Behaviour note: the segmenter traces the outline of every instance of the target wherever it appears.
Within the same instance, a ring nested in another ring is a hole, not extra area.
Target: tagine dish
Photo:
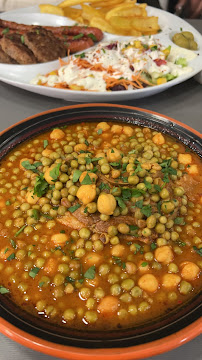
[[[133,327],[155,319],[177,308],[199,292],[202,263],[201,223],[202,193],[201,164],[200,158],[181,143],[166,135],[145,127],[100,121],[96,123],[84,123],[54,128],[31,139],[14,148],[1,162],[0,173],[0,207],[1,211],[0,234],[0,294],[12,299],[22,309],[47,322],[74,329],[109,330]]]

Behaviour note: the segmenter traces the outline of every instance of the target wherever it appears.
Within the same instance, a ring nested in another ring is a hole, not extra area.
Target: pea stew
[[[200,158],[181,143],[170,137],[145,127],[102,122],[77,124],[53,129],[19,145],[2,160],[0,166],[0,296],[11,296],[15,303],[27,311],[54,323],[78,329],[105,329],[128,328],[156,318],[185,302],[200,290],[200,273],[202,266],[201,214],[202,206],[202,166]]]

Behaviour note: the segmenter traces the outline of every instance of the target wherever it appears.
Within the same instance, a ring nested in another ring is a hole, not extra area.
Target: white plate
[[[58,68],[59,66],[58,60],[46,63],[30,65],[16,65],[0,64],[0,80],[11,85],[39,94],[56,98],[60,98],[68,101],[85,102],[104,102],[119,101],[142,98],[159,93],[192,77],[202,70],[202,35],[184,20],[172,14],[156,8],[148,7],[148,15],[159,16],[159,24],[162,30],[162,32],[154,36],[160,40],[164,46],[173,45],[171,38],[174,32],[180,32],[181,29],[192,32],[198,44],[199,48],[197,52],[198,56],[194,60],[190,62],[190,65],[193,69],[193,71],[185,75],[179,77],[165,84],[148,88],[137,90],[110,92],[97,92],[77,91],[51,88],[37,85],[32,85],[29,83],[33,78],[39,74],[45,74]],[[18,22],[24,24],[29,24],[57,26],[71,25],[75,23],[74,21],[63,17],[46,14],[40,14],[38,6],[29,7],[6,12],[0,15],[1,19]],[[123,37],[104,33],[104,41],[112,40],[116,39],[121,40],[129,39],[129,37]]]

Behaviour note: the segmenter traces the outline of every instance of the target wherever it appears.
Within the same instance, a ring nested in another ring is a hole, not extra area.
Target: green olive
[[[174,35],[172,39],[173,42],[177,45],[184,48],[189,49],[189,40],[180,33],[178,33]]]

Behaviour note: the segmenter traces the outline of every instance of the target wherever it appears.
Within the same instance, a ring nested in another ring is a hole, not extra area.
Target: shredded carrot
[[[133,81],[122,78],[118,79],[111,77],[103,76],[105,77],[103,77],[106,82],[106,89],[110,89],[109,90],[113,87],[117,85],[121,85],[125,87],[125,89],[128,89],[128,86],[131,85],[135,88],[137,88],[142,89],[143,87],[142,83],[144,83],[144,79],[140,78],[142,71],[137,74],[132,76],[132,80]],[[149,85],[151,84],[147,82]]]
[[[68,62],[65,62],[63,59],[59,58],[59,62],[61,67],[69,64],[69,60]]]

